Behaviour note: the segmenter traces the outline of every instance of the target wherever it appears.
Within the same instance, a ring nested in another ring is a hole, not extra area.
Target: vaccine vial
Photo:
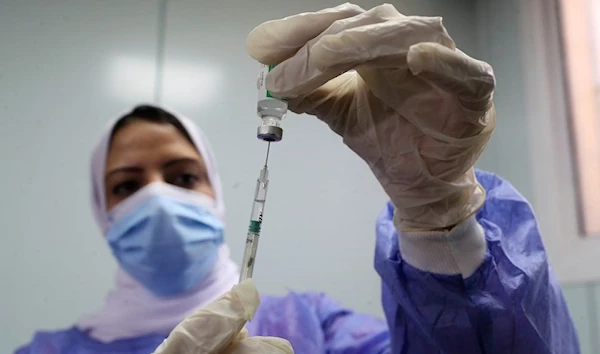
[[[287,112],[288,106],[286,101],[280,99],[274,98],[266,88],[266,75],[276,66],[272,65],[262,65],[257,84],[258,90],[257,113],[262,122],[257,129],[257,137],[262,140],[269,142],[276,142],[281,140],[283,135],[283,130],[281,127],[281,122]]]

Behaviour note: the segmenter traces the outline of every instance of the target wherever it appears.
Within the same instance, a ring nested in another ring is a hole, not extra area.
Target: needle
[[[268,145],[266,155],[265,166],[267,166],[269,156],[270,148],[270,142],[268,142]]]

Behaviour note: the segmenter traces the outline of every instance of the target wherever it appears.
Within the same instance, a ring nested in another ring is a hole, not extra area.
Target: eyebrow
[[[119,167],[121,168],[117,168],[113,169],[106,173],[105,177],[105,181],[106,180],[111,176],[117,173],[124,173],[122,172],[129,173],[139,173],[143,172],[143,168],[137,167]]]
[[[201,161],[197,159],[193,158],[177,158],[179,159],[174,159],[169,161],[165,163],[162,167],[165,168],[181,163],[186,163],[184,162],[193,163],[198,165],[201,167],[205,168],[204,163]]]
[[[111,170],[107,172],[105,176],[105,180],[111,176],[118,173],[142,173],[144,169],[140,167],[128,166],[124,167],[119,167]],[[171,160],[162,165],[163,168],[167,168],[177,164],[186,162],[190,163],[194,163],[198,165],[202,168],[206,169],[205,165],[197,159],[191,158],[180,158]]]

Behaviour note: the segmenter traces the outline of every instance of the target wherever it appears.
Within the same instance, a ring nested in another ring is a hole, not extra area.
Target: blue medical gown
[[[388,204],[377,222],[375,267],[382,279],[382,300],[387,322],[370,316],[352,312],[324,295],[311,293],[291,293],[284,297],[264,297],[253,321],[247,326],[251,335],[279,336],[290,340],[297,354],[374,354],[383,353],[406,354],[534,354],[579,354],[577,335],[563,297],[549,267],[537,224],[530,205],[509,183],[492,174],[478,171],[476,176],[487,191],[487,201],[476,217],[485,230],[488,248],[483,264],[467,279],[457,276],[442,276],[417,270],[403,261],[398,249],[398,237],[392,223],[393,208]],[[16,352],[21,354],[151,353],[162,341],[165,335],[153,335],[116,341],[111,343],[100,343],[75,328],[62,331],[37,333],[29,345]]]
[[[389,332],[385,321],[368,315],[357,314],[341,306],[324,295],[312,293],[290,293],[284,297],[262,297],[260,306],[253,320],[246,325],[250,335],[265,335],[283,337],[291,342],[296,354],[355,353],[389,353]],[[109,343],[100,343],[74,327],[67,330],[55,332],[38,332],[28,346],[17,351],[16,354],[88,354],[97,353],[150,354],[163,340],[166,335],[155,335],[119,340]]]

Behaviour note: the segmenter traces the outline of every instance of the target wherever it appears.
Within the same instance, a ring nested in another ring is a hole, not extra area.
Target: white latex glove
[[[332,130],[343,137],[343,141],[368,164],[396,207],[395,224],[400,231],[441,230],[457,224],[476,212],[484,202],[485,192],[476,179],[472,167],[489,140],[495,125],[495,114],[492,103],[492,93],[496,83],[492,69],[487,63],[473,59],[458,50],[438,17],[403,16],[391,5],[382,5],[367,11],[355,5],[346,4],[313,13],[305,13],[261,24],[248,35],[247,52],[262,64],[279,64],[266,78],[267,89],[275,96],[286,98],[292,112],[313,114],[329,125]]]
[[[247,321],[252,319],[260,302],[259,295],[251,278],[233,287],[232,290],[210,304],[184,319],[170,334],[168,338],[155,350],[154,354],[293,354],[293,350],[289,342],[285,339],[273,337],[247,337],[247,331],[244,327]]]

